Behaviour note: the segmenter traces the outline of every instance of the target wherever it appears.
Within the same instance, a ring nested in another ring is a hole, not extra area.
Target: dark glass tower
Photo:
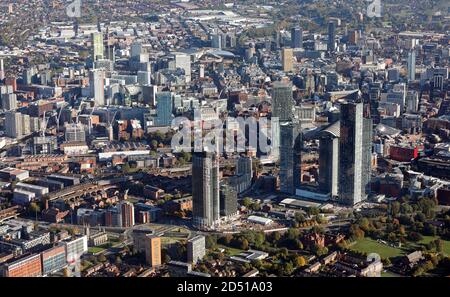
[[[301,28],[299,27],[295,27],[291,29],[291,44],[292,48],[302,48],[303,46],[303,32]]]
[[[335,29],[335,23],[333,22],[329,22],[328,25],[328,51],[335,51],[335,40],[336,36]]]
[[[283,123],[280,123],[280,171],[279,175],[280,179],[280,191],[285,193],[294,195],[296,191],[300,186],[301,160],[300,161],[301,143],[301,135],[300,124],[296,122],[287,122]]]
[[[363,118],[363,103],[346,103],[341,105],[340,130],[339,163],[339,199],[345,204],[350,205],[354,205],[366,199],[369,192],[370,182],[371,162],[372,120]]]
[[[294,103],[293,99],[292,84],[290,83],[284,83],[279,81],[274,83],[273,87],[272,98],[272,117],[278,117],[280,122],[292,121],[292,111]]]

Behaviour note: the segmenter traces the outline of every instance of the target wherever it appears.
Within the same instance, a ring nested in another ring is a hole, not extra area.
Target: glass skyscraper
[[[161,92],[156,94],[156,108],[157,112],[156,123],[157,126],[170,126],[173,118],[172,109],[173,111],[173,105],[172,96],[171,92]]]
[[[363,103],[345,103],[341,105],[340,126],[339,166],[339,199],[345,204],[350,205],[354,205],[366,199],[369,192],[371,165],[372,120],[363,118]]]
[[[303,33],[301,28],[299,27],[295,27],[291,29],[291,36],[292,48],[302,48],[303,46]]]
[[[280,124],[280,174],[279,172],[280,180],[280,191],[286,193],[293,195],[300,186],[301,163],[300,159],[301,145],[301,132],[299,123],[295,122],[286,122]]]
[[[333,22],[329,22],[328,25],[328,51],[335,51],[335,40],[336,36],[335,29],[335,23]]]
[[[292,83],[276,82],[273,84],[272,101],[272,117],[277,117],[280,122],[284,122],[292,120],[294,102],[293,98]]]

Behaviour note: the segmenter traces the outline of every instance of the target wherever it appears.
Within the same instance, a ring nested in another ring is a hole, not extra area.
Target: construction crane
[[[64,101],[63,106],[61,106],[59,113],[57,113],[56,121],[57,125],[57,133],[59,132],[60,126],[60,119],[62,112],[62,110],[70,103],[65,102]]]

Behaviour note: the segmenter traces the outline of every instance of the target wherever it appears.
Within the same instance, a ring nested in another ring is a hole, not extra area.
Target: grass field
[[[388,258],[400,256],[416,250],[420,249],[421,245],[425,245],[431,241],[438,239],[440,237],[434,236],[424,236],[422,240],[417,243],[408,242],[401,247],[403,248],[397,248],[376,242],[376,241],[369,238],[360,239],[355,243],[348,248],[357,251],[368,253],[377,253],[383,258]],[[450,241],[443,240],[444,248],[444,255],[450,255]]]
[[[104,250],[105,250],[105,248],[98,246],[100,247],[90,247],[88,248],[88,252],[94,254],[101,252]]]
[[[221,245],[219,245],[218,248],[222,248],[226,250],[224,251],[228,251],[229,255],[232,256],[239,254],[244,251],[239,249],[234,248]]]
[[[397,277],[402,276],[389,271],[382,271],[381,273],[381,277]]]
[[[399,248],[390,247],[390,246],[376,242],[376,241],[369,238],[364,238],[359,240],[354,244],[349,247],[349,248],[356,251],[364,252],[369,254],[372,253],[377,253],[383,258],[387,258],[396,257],[401,255],[404,254],[403,250]]]
[[[438,236],[424,236],[422,240],[418,242],[420,243],[418,244],[426,244],[430,242],[439,238]],[[450,241],[441,239],[443,242],[443,248],[444,254],[448,255],[446,256],[450,255]]]

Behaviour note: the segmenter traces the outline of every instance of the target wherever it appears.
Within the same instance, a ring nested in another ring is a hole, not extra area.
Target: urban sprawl
[[[222,0],[174,1],[164,0],[80,1],[0,0],[0,277],[56,276],[65,277],[160,277],[164,276],[219,277],[289,276],[298,277],[409,277],[450,275],[450,11],[447,0],[382,0],[379,9],[366,1]]]

